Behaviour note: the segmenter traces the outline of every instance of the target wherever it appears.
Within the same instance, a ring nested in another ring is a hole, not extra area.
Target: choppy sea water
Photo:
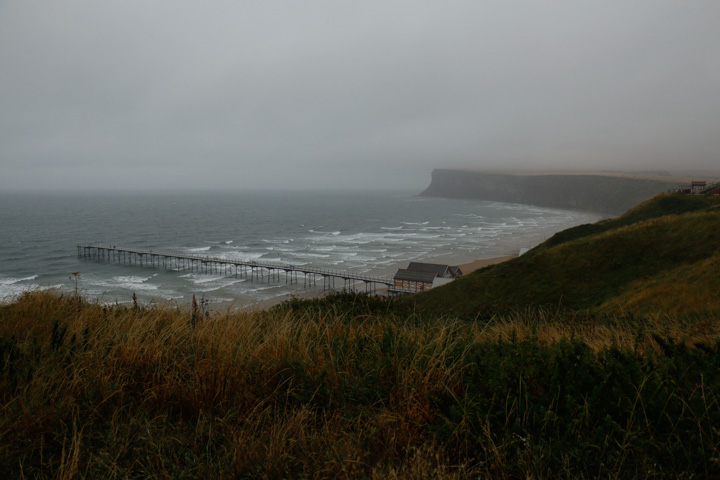
[[[7,301],[30,289],[54,288],[69,292],[75,288],[72,272],[79,272],[78,290],[88,298],[109,303],[129,303],[134,292],[141,301],[186,303],[193,294],[213,302],[234,302],[238,305],[252,304],[306,291],[302,283],[288,286],[284,281],[269,283],[231,275],[173,271],[78,258],[76,244],[96,242],[135,248],[207,255],[230,259],[278,262],[389,276],[412,260],[459,264],[474,260],[512,254],[541,242],[559,230],[599,220],[598,214],[485,201],[443,199],[384,192],[360,193],[298,193],[58,195],[0,195],[0,301]]]

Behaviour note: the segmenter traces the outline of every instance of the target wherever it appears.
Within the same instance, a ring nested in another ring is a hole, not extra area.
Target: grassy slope
[[[293,301],[267,312],[213,314],[207,319],[170,307],[136,308],[97,305],[36,291],[0,308],[0,478],[502,478],[717,478],[720,474],[720,377],[720,327],[664,317],[642,322],[621,317],[596,321],[534,313],[497,318],[490,324],[398,315],[389,301],[349,295],[314,301]]]
[[[644,221],[669,215],[679,215],[698,211],[711,210],[720,207],[720,202],[717,197],[707,196],[682,196],[670,194],[662,194],[645,201],[632,208],[620,217],[609,219],[592,224],[582,225],[565,230],[556,234],[541,245],[541,248],[548,248],[567,241]]]
[[[475,272],[448,285],[412,297],[406,301],[422,311],[452,313],[467,317],[530,307],[570,308],[576,310],[588,309],[597,312],[615,312],[650,313],[661,309],[690,313],[720,313],[720,299],[717,294],[720,278],[717,274],[718,250],[720,243],[720,199],[716,197],[684,197],[672,195],[660,195],[645,202],[618,218],[573,228],[560,233],[518,259]]]

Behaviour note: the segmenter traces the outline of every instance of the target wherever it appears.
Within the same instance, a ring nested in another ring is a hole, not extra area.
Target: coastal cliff
[[[514,259],[463,276],[445,285],[402,300],[410,304],[409,311],[434,314],[455,315],[475,321],[509,311],[531,308],[566,309],[601,315],[649,315],[659,312],[681,316],[708,315],[715,320],[720,313],[720,278],[717,274],[720,263],[720,253],[717,248],[717,233],[720,228],[720,197],[712,195],[684,195],[660,194],[632,208],[622,216],[576,227],[559,232],[532,250]]]
[[[557,208],[586,210],[615,216],[621,214],[642,201],[676,186],[675,182],[658,180],[605,175],[581,174],[543,174],[531,175],[491,173],[444,169],[433,170],[431,184],[420,196],[490,200]]]

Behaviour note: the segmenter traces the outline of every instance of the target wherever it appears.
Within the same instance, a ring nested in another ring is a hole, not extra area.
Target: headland
[[[580,210],[597,212],[607,216],[617,216],[643,201],[656,195],[677,187],[678,183],[688,181],[688,177],[661,172],[624,173],[620,172],[573,172],[565,171],[539,172],[477,171],[467,170],[437,169],[432,172],[432,181],[426,190],[421,193],[422,196],[452,198],[489,200],[540,206],[554,208]]]

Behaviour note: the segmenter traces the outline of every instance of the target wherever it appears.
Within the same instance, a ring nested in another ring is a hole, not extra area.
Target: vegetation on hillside
[[[622,217],[564,231],[516,260],[484,269],[452,283],[401,301],[344,293],[313,300],[292,299],[264,312],[209,312],[165,306],[106,306],[51,292],[29,292],[0,309],[0,478],[574,478],[720,478],[720,333],[718,287],[720,204],[719,198],[660,196],[635,208]]]
[[[430,314],[451,313],[468,319],[483,318],[499,313],[530,308],[570,310],[596,314],[619,314],[650,315],[658,312],[671,313],[681,316],[720,315],[720,278],[717,274],[717,266],[720,261],[720,197],[660,195],[645,202],[618,218],[572,228],[557,234],[544,243],[517,259],[474,272],[447,285],[415,296],[404,301],[410,308]]]
[[[715,321],[703,324],[667,315],[641,320],[623,317],[590,318],[536,310],[495,317],[484,323],[466,322],[447,317],[430,319],[400,312],[388,300],[345,294],[321,300],[292,300],[269,311],[212,313],[208,318],[171,307],[103,306],[46,292],[34,292],[0,308],[0,475],[4,478],[412,478],[683,478],[720,476],[720,329]]]
[[[568,241],[608,231],[633,224],[670,215],[679,215],[702,211],[718,211],[720,207],[720,202],[716,196],[692,195],[661,194],[643,202],[629,210],[622,216],[601,221],[594,224],[586,224],[564,230],[558,233],[540,245],[540,249],[546,249]]]

